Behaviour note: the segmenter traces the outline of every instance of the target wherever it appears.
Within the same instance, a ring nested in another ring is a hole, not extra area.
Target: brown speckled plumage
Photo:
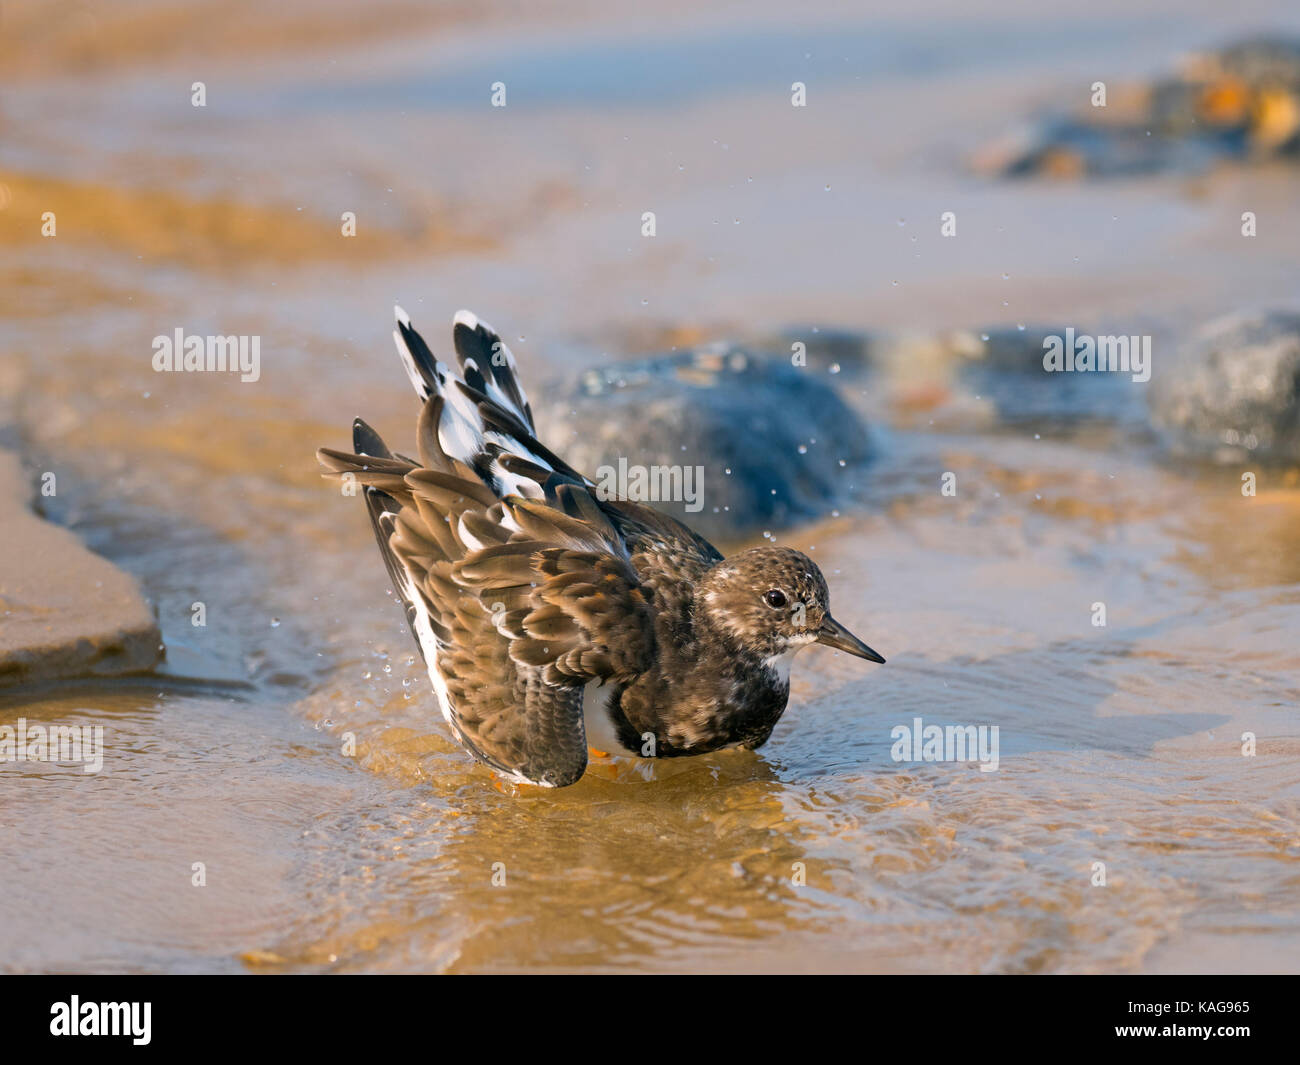
[[[399,309],[397,347],[423,405],[417,428],[418,461],[393,454],[363,421],[354,422],[354,454],[322,448],[317,454],[327,473],[362,485],[380,549],[434,683],[444,715],[459,741],[477,758],[513,779],[558,787],[576,782],[587,768],[588,741],[583,694],[588,687],[624,751],[661,757],[695,754],[730,746],[757,747],[766,741],[787,705],[789,660],[800,647],[817,641],[878,662],[881,658],[832,620],[825,581],[813,561],[791,548],[761,547],[725,559],[712,545],[672,518],[634,502],[602,500],[590,483],[536,440],[531,413],[509,351],[492,330],[467,312],[458,313],[453,333],[461,375],[439,363]]]

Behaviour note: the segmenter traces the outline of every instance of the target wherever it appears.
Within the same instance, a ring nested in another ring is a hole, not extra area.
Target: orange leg
[[[514,783],[505,781],[494,775],[492,781],[494,788],[504,795],[511,797],[539,794],[545,791],[551,790],[537,785],[526,783]]]

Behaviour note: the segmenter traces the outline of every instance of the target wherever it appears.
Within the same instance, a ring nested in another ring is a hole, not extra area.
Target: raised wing
[[[365,489],[376,539],[423,656],[443,714],[458,740],[475,756],[513,780],[553,787],[575,783],[586,769],[587,747],[582,711],[582,688],[591,681],[625,683],[650,666],[654,657],[654,617],[649,601],[613,527],[594,509],[584,518],[514,496],[498,502],[492,490],[444,455],[429,469],[391,455],[373,431],[359,421],[353,435],[358,455],[322,449],[318,456],[331,475],[354,477]],[[432,397],[421,420],[420,450],[435,444],[439,397]]]

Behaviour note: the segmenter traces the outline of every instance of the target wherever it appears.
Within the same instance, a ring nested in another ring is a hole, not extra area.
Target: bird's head
[[[885,659],[850,632],[830,615],[828,586],[818,566],[803,553],[789,548],[771,546],[750,549],[717,563],[702,580],[696,596],[696,622],[732,639],[739,647],[781,669],[799,649],[816,642],[873,662],[884,663]]]

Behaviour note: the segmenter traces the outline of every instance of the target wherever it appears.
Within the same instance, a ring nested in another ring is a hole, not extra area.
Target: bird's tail
[[[421,432],[421,459],[432,468],[445,468],[438,459],[469,468],[499,499],[513,494],[536,499],[552,498],[560,483],[584,483],[584,479],[537,440],[532,409],[520,381],[515,357],[496,331],[467,310],[456,313],[452,335],[459,365],[455,371],[437,360],[404,311],[397,306],[394,338],[397,350],[416,393],[427,404],[422,423],[430,421],[431,439]]]

